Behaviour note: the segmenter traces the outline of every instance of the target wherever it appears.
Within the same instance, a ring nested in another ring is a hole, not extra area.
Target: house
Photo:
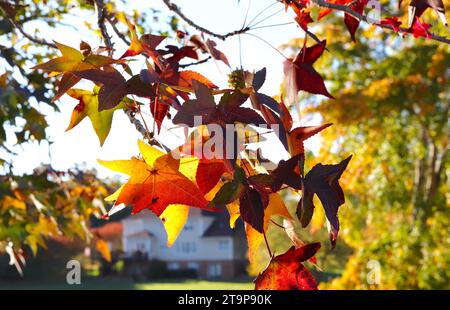
[[[138,252],[148,260],[156,259],[165,262],[168,270],[175,271],[190,269],[195,271],[200,278],[213,279],[229,279],[245,273],[246,263],[246,244],[245,235],[242,223],[237,224],[235,229],[229,228],[229,220],[227,212],[207,212],[191,207],[189,217],[182,231],[171,248],[167,248],[167,236],[163,225],[160,219],[150,212],[141,212],[122,220],[123,227],[122,244],[125,257],[131,257]]]
[[[111,252],[117,252],[122,250],[122,242],[123,228],[123,224],[119,222],[109,222],[101,226],[92,228],[91,227],[90,231],[93,235],[95,241],[97,237],[106,241]]]

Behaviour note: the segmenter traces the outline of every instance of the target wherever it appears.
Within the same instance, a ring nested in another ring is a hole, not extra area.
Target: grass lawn
[[[0,280],[0,290],[18,290],[22,289],[33,290],[69,290],[73,289],[90,290],[251,290],[254,286],[250,280],[233,282],[219,282],[213,281],[177,279],[165,280],[157,280],[150,282],[144,282],[134,283],[131,279],[123,278],[82,278],[80,285],[67,285],[64,280],[60,281],[51,281],[37,282],[23,281],[19,280],[10,282],[4,282]]]

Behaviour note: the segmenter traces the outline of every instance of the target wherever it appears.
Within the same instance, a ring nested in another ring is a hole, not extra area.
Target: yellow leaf
[[[235,224],[237,220],[240,216],[239,205],[238,201],[235,201],[225,206],[226,207],[230,217],[229,222],[230,228],[234,229],[235,228]],[[224,182],[223,181],[219,181],[214,188],[209,191],[205,196],[205,200],[211,201],[224,184]]]
[[[111,255],[109,247],[106,241],[102,239],[97,239],[96,244],[96,249],[107,262],[111,262]]]
[[[145,162],[150,166],[153,167],[156,159],[166,154],[163,153],[163,152],[145,143],[141,140],[138,140],[138,144],[139,150],[143,157]]]
[[[229,222],[230,228],[234,229],[237,220],[240,216],[239,204],[235,201],[227,205],[226,206],[230,216]]]
[[[248,247],[248,254],[247,254],[250,264],[254,261],[257,255],[256,254],[259,250],[260,246],[264,240],[264,235],[260,233],[251,227],[251,225],[245,224],[245,230],[247,239]]]
[[[325,218],[324,209],[322,208],[315,208],[315,212],[313,214],[310,224],[310,231],[311,233],[315,233],[316,232],[322,228],[324,223],[325,223]],[[315,200],[319,198],[315,197],[314,197]],[[317,202],[315,202],[315,205],[317,205]]]
[[[108,196],[104,199],[107,202],[111,202],[117,200],[118,197],[120,193],[124,187],[124,185],[121,185],[118,190],[117,190],[112,194]]]
[[[269,195],[269,203],[265,210],[264,219],[264,231],[267,231],[268,227],[271,217],[275,215],[279,215],[284,217],[288,219],[292,219],[292,217],[288,211],[281,197],[278,193],[274,193]],[[251,264],[254,261],[256,254],[264,240],[264,235],[254,229],[249,225],[245,224],[245,229],[247,238],[248,248],[248,258]]]
[[[185,158],[181,158],[180,163],[179,171],[189,179],[194,182],[195,182],[197,169],[199,163],[199,159],[194,157],[187,157]]]
[[[189,212],[189,206],[176,204],[168,206],[160,216],[166,231],[168,239],[167,242],[167,246],[171,247],[177,238],[184,226],[187,220]]]
[[[8,195],[5,195],[2,202],[2,210],[5,211],[11,208],[21,209],[22,210],[26,210],[26,205],[24,201],[14,198]]]
[[[292,217],[286,207],[283,200],[279,194],[277,193],[273,193],[269,195],[269,201],[268,205],[265,210],[264,219],[264,230],[267,230],[271,217],[275,215],[279,215],[284,217],[284,218],[292,220]]]
[[[79,124],[86,116],[90,119],[92,125],[99,139],[100,145],[103,145],[110,131],[114,112],[125,107],[125,101],[123,101],[118,105],[112,109],[104,110],[99,113],[98,106],[98,95],[97,90],[95,87],[93,92],[79,89],[71,89],[67,91],[68,95],[80,101],[79,102],[73,111],[69,125],[66,130],[67,131]]]

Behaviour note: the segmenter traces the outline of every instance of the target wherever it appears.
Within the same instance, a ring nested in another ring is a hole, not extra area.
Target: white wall
[[[131,216],[123,220],[123,239],[124,251],[129,255],[134,246],[129,242],[132,242],[132,238],[127,238],[128,235],[144,231],[149,231],[155,237],[152,237],[152,250],[149,257],[164,260],[176,261],[177,260],[183,261],[188,260],[192,261],[209,260],[233,260],[233,239],[230,237],[212,237],[200,238],[215,218],[208,216],[190,216],[183,230],[171,248],[168,248],[166,244],[167,240],[167,236],[161,220],[152,214],[148,213],[145,217],[141,216],[134,218]]]

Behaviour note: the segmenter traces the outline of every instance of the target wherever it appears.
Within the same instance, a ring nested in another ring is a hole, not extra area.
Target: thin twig
[[[280,9],[266,17],[259,21],[253,24],[248,26],[250,28],[252,28],[266,21],[276,15],[282,12],[285,9]]]
[[[265,28],[274,27],[290,25],[294,24],[294,22],[284,22],[286,23],[282,23],[266,25],[254,27],[250,30],[262,29]]]
[[[285,229],[285,227],[279,224],[273,220],[270,220],[274,225],[283,229]]]
[[[263,232],[264,239],[266,244],[267,249],[269,253],[269,256],[272,257],[273,257],[272,252],[269,245],[266,235],[266,234],[267,233]]]
[[[245,34],[256,38],[260,40],[273,49],[278,53],[284,58],[287,60],[289,59],[289,58],[285,56],[282,52],[275,47],[266,40],[257,35],[250,33],[243,33]]]
[[[209,56],[208,57],[202,60],[199,60],[199,61],[186,64],[180,64],[179,66],[180,68],[184,68],[188,67],[202,64],[207,62],[213,57]]]
[[[47,46],[53,48],[57,48],[55,44],[46,41],[46,40],[34,37],[31,35],[25,32],[22,26],[18,23],[11,17],[10,17],[4,9],[0,7],[0,9],[5,15],[10,23],[26,38],[32,42],[41,45]]]
[[[262,10],[251,20],[250,20],[248,24],[250,25],[251,24],[262,14],[273,6],[277,4],[277,2],[275,2],[271,4],[266,7]]]
[[[184,21],[189,25],[199,31],[222,40],[224,41],[225,40],[230,37],[238,35],[246,32],[251,29],[249,27],[245,27],[225,34],[219,34],[211,31],[197,24],[189,18],[180,10],[178,6],[174,4],[169,0],[162,0],[169,9],[177,15]]]
[[[130,45],[131,42],[130,41],[122,32],[120,32],[116,25],[116,24],[111,17],[112,16],[107,15],[106,18],[111,26],[116,35],[127,45]]]

